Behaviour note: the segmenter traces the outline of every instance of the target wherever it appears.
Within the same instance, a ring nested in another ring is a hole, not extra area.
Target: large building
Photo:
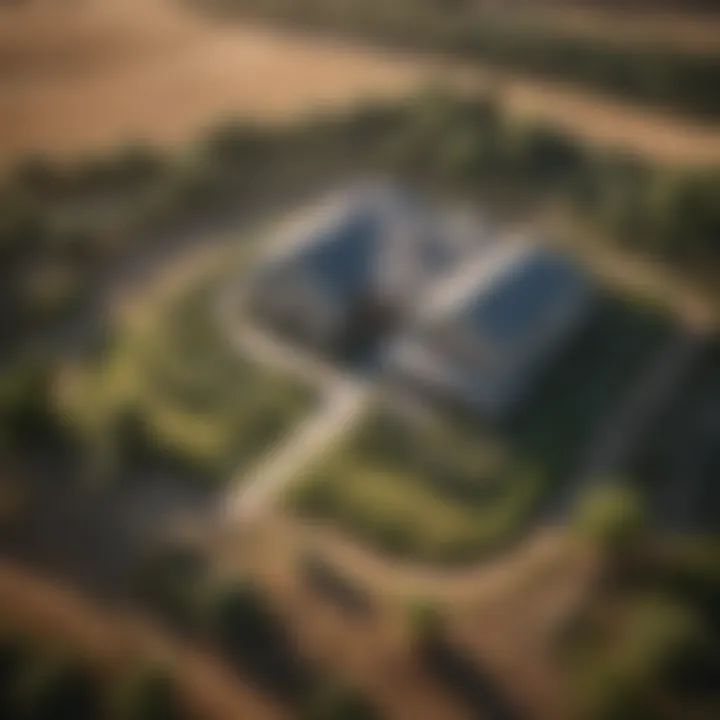
[[[589,278],[567,258],[543,247],[520,240],[493,245],[454,275],[439,284],[420,311],[416,323],[393,346],[388,363],[392,376],[428,393],[469,408],[492,420],[501,419],[516,407],[545,367],[577,332],[593,305],[594,290]]]
[[[388,186],[372,185],[349,191],[329,200],[272,255],[255,274],[249,300],[255,313],[271,326],[307,344],[328,351],[342,350],[396,326],[413,310],[430,284],[453,268],[477,246],[477,234],[450,231],[430,209],[408,194]]]

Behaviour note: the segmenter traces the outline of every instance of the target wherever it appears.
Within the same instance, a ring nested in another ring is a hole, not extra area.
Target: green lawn
[[[460,562],[473,559],[511,539],[523,530],[537,505],[568,481],[585,448],[609,410],[640,376],[643,368],[666,339],[671,323],[653,310],[609,298],[574,346],[547,373],[534,396],[529,398],[509,427],[494,432],[470,419],[448,418],[442,429],[429,430],[411,426],[386,410],[377,410],[343,446],[324,460],[293,491],[287,502],[299,513],[332,521],[379,550],[414,559],[441,562]]]
[[[310,390],[291,379],[244,359],[233,350],[217,325],[212,302],[223,282],[241,270],[221,262],[222,267],[202,272],[169,297],[140,310],[140,322],[127,322],[118,327],[110,349],[99,363],[76,374],[71,382],[66,415],[89,439],[89,445],[102,449],[111,446],[114,453],[128,451],[127,430],[130,426],[133,446],[139,443],[144,449],[206,476],[222,479],[256,459],[309,411],[314,397]]]

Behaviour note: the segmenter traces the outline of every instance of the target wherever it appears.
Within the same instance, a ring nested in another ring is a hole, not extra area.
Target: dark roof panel
[[[558,307],[567,302],[573,302],[583,282],[576,268],[570,262],[554,253],[541,249],[537,249],[521,256],[516,265],[509,268],[491,280],[463,309],[461,317],[482,334],[484,338],[492,344],[502,346],[519,343],[557,311]]]
[[[318,230],[318,237],[316,242],[306,248],[299,259],[300,264],[336,297],[353,297],[363,292],[371,281],[377,244],[381,230],[379,221],[375,214],[364,207],[354,210],[330,227]]]

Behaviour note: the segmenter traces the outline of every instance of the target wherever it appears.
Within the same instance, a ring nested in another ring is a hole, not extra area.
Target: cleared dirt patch
[[[560,720],[568,717],[547,631],[573,609],[591,585],[594,571],[591,558],[560,534],[548,532],[530,539],[519,551],[468,571],[460,572],[394,565],[381,556],[370,555],[335,534],[304,526],[285,517],[274,516],[251,536],[241,531],[209,541],[221,574],[248,573],[260,581],[292,630],[303,653],[315,660],[319,667],[328,667],[349,686],[360,688],[381,712],[381,717],[420,720],[450,720],[473,717],[500,717],[489,712],[468,711],[458,694],[442,682],[412,646],[407,614],[411,601],[432,600],[448,620],[453,643],[462,649],[474,666],[528,718]],[[307,557],[315,557],[342,585],[364,600],[364,611],[326,587],[315,585],[307,572]]]
[[[243,24],[221,25],[190,13],[172,0],[94,0],[27,0],[15,7],[0,9],[0,166],[8,166],[30,152],[62,156],[93,152],[131,140],[171,143],[187,139],[226,116],[247,116],[270,121],[291,119],[322,107],[344,106],[372,97],[396,97],[433,82],[479,88],[491,79],[511,111],[558,123],[568,131],[596,141],[617,145],[669,162],[712,163],[720,161],[720,131],[546,83],[531,81],[503,73],[500,77],[490,77],[487,71],[465,65],[353,46],[338,40],[321,39]]]

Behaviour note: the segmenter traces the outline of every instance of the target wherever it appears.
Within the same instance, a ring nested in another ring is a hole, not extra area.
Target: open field
[[[540,503],[552,498],[572,476],[608,413],[629,392],[650,360],[668,339],[669,322],[664,316],[614,299],[607,301],[581,339],[555,366],[551,368],[536,392],[504,431],[491,433],[464,419],[444,429],[413,428],[383,411],[366,421],[350,441],[315,467],[295,488],[288,501],[301,513],[315,519],[329,520],[377,549],[401,557],[440,562],[467,561],[517,536]]]
[[[318,109],[346,105],[371,98],[405,95],[431,82],[479,89],[493,81],[511,112],[552,122],[569,132],[597,142],[621,146],[664,162],[715,163],[720,157],[720,131],[545,82],[527,80],[505,72],[499,78],[477,66],[359,47],[338,41],[300,35],[245,24],[219,25],[189,13],[171,0],[89,1],[70,5],[52,0],[29,0],[18,7],[0,9],[0,166],[8,166],[30,153],[46,153],[62,157],[103,151],[109,146],[139,139],[164,143],[182,142],[223,117],[240,115],[267,121],[280,121],[306,115]]]
[[[300,384],[239,358],[214,322],[213,303],[222,281],[241,271],[241,264],[231,249],[205,267],[187,269],[188,273],[175,273],[173,284],[147,303],[133,303],[116,330],[106,354],[87,369],[70,369],[60,383],[60,400],[70,421],[91,444],[95,441],[112,453],[133,452],[139,448],[177,461],[195,471],[221,479],[258,458],[311,408],[312,394]]]

